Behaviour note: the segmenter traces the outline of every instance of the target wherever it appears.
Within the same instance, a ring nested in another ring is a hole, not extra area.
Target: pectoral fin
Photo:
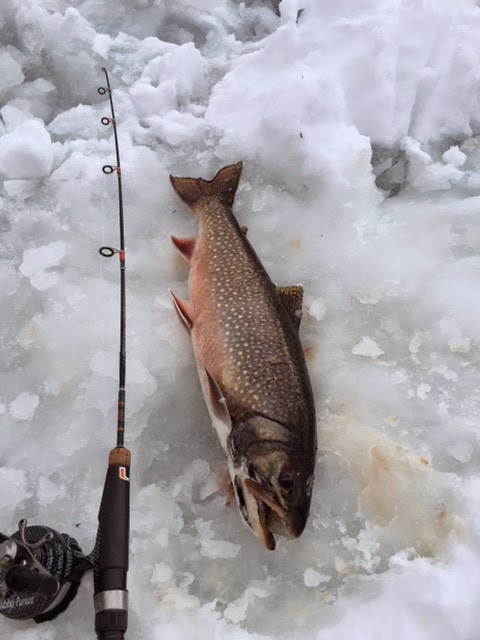
[[[190,332],[193,326],[193,322],[192,315],[190,307],[188,303],[176,297],[174,293],[170,289],[169,292],[171,296],[174,304],[175,309],[180,320],[187,330]]]
[[[282,287],[278,286],[276,288],[284,305],[288,312],[296,328],[298,329],[300,325],[302,314],[303,292],[303,287],[299,285],[295,285],[293,286]]]
[[[231,420],[226,401],[221,390],[216,382],[207,369],[204,367],[208,392],[210,408],[217,419],[224,425],[230,429],[231,424]]]
[[[173,243],[181,253],[187,262],[190,264],[192,259],[196,243],[196,238],[178,238],[171,235],[171,239]]]

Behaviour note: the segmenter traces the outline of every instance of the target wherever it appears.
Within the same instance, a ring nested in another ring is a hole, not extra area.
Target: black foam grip
[[[113,465],[108,468],[99,514],[99,548],[98,563],[96,569],[96,593],[111,590],[126,590],[126,584],[128,567],[129,527],[129,482],[124,478],[128,478],[129,468],[121,465]]]

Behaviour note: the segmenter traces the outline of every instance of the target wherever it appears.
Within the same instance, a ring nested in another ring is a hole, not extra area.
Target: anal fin
[[[180,320],[187,330],[190,332],[193,326],[193,322],[192,315],[190,307],[188,303],[176,297],[174,293],[170,289],[169,292],[171,296],[174,304],[175,309]]]
[[[303,286],[298,285],[282,287],[278,286],[276,288],[278,293],[296,328],[298,329],[300,325],[302,315],[303,293]]]

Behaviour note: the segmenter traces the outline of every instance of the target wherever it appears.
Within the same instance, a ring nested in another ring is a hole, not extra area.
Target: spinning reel
[[[93,569],[93,557],[84,555],[76,540],[49,527],[43,526],[27,526],[27,520],[20,520],[17,531],[10,537],[0,533],[0,605],[0,613],[6,617],[19,620],[32,618],[38,623],[54,619],[67,608],[76,595],[83,574],[87,571]]]
[[[0,533],[0,615],[17,620],[33,619],[37,623],[53,620],[68,607],[76,595],[83,575],[90,570],[94,570],[94,584],[95,628],[99,640],[122,640],[128,624],[128,593],[126,589],[128,564],[129,512],[129,481],[130,453],[125,447],[116,447],[110,452],[109,463],[99,513],[99,524],[95,546],[92,552],[86,557],[75,539],[46,526],[27,526],[27,520],[20,520],[17,531],[10,537]]]

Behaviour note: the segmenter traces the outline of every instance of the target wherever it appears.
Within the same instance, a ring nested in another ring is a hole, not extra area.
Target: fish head
[[[316,451],[306,452],[298,431],[264,416],[254,415],[246,420],[238,423],[232,432],[236,447],[233,453],[230,473],[232,478],[236,499],[245,522],[268,549],[275,549],[274,533],[291,538],[298,538],[304,530],[309,514],[313,481],[313,468]]]

